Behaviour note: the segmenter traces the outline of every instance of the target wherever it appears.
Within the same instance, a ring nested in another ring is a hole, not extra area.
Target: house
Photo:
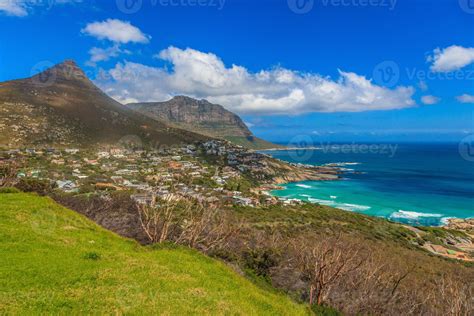
[[[73,181],[65,180],[59,180],[55,182],[57,183],[56,184],[60,190],[62,190],[66,192],[72,192],[77,191],[77,186]]]
[[[65,152],[68,154],[77,154],[79,151],[79,149],[72,148],[70,149],[65,149]]]
[[[236,205],[249,206],[253,206],[252,201],[252,199],[243,197],[241,196],[233,196],[233,201]]]
[[[132,200],[133,200],[137,203],[143,205],[148,205],[152,206],[155,205],[156,201],[156,195],[151,193],[139,193],[141,194],[137,194],[131,195]]]
[[[100,151],[102,152],[98,152],[97,155],[98,159],[102,159],[104,158],[106,159],[110,157],[110,153],[109,153],[105,151]]]

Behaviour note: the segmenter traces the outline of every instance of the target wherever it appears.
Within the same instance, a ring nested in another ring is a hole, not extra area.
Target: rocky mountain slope
[[[197,132],[211,137],[222,138],[230,141],[238,145],[253,149],[274,148],[278,146],[255,137],[244,123],[239,116],[227,110],[221,105],[213,104],[205,100],[198,100],[184,96],[178,96],[166,102],[136,103],[126,104],[129,108],[159,121],[165,122],[186,130]]]
[[[92,83],[81,69],[72,61],[66,61],[30,78],[0,83],[0,146],[7,147],[13,147],[43,145],[66,146],[83,146],[95,144],[115,144],[124,139],[156,145],[167,145],[179,143],[188,143],[193,141],[207,139],[207,137],[190,132],[177,129],[166,124],[149,118],[131,110],[109,97]]]

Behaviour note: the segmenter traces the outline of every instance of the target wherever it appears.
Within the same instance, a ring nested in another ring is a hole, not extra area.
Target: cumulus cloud
[[[433,51],[433,55],[427,57],[427,61],[432,63],[430,69],[434,72],[446,72],[458,70],[470,64],[474,63],[474,48],[467,48],[459,46],[454,45],[443,49],[438,48]]]
[[[100,22],[95,22],[87,24],[85,28],[81,32],[88,35],[95,37],[101,40],[105,39],[117,43],[125,44],[128,43],[148,43],[151,37],[145,34],[138,28],[132,25],[127,21],[123,21],[116,19],[107,19],[106,21]]]
[[[211,102],[218,103],[239,114],[298,114],[310,112],[356,112],[374,110],[383,110],[407,108],[416,105],[412,98],[415,90],[411,87],[399,87],[391,89],[375,85],[372,81],[355,73],[339,71],[339,78],[335,80],[316,74],[299,72],[279,67],[254,73],[241,66],[236,65],[228,66],[215,54],[202,52],[192,49],[182,49],[170,47],[158,53],[155,57],[170,64],[171,67],[153,67],[126,61],[118,64],[112,69],[102,72],[96,82],[110,95],[122,103],[128,100],[141,101],[163,101],[180,94],[207,99]]]
[[[474,104],[474,95],[464,94],[462,95],[457,97],[457,100],[462,103],[470,103]]]
[[[88,65],[93,66],[95,66],[97,62],[107,61],[111,59],[112,58],[117,57],[121,54],[130,54],[130,51],[119,48],[121,47],[117,44],[113,45],[113,46],[105,48],[94,47],[89,50],[90,58],[89,62],[88,60]]]
[[[0,0],[0,12],[2,12],[8,15],[15,16],[19,16],[19,17],[28,15],[28,10],[27,12],[26,6],[22,0]]]
[[[429,95],[425,95],[427,96],[422,96],[421,100],[423,104],[428,105],[433,105],[439,103],[440,100],[441,99],[435,96]]]
[[[83,0],[66,0],[44,1],[36,1],[14,0],[0,0],[0,12],[10,16],[14,16],[21,17],[27,16],[33,7],[46,6],[49,8],[56,4],[80,3]]]

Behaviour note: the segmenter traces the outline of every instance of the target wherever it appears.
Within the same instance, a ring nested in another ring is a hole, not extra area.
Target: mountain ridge
[[[192,131],[211,137],[224,139],[251,149],[264,149],[280,147],[279,146],[255,137],[239,116],[226,109],[221,105],[212,103],[204,99],[199,100],[186,96],[181,95],[164,102],[153,102],[133,103],[125,104],[128,108],[155,119],[185,130]]]
[[[199,134],[179,129],[131,110],[114,100],[97,87],[86,75],[82,69],[72,60],[67,60],[29,78],[12,80],[0,83],[0,140],[0,145],[7,146],[46,145],[51,144],[64,146],[69,145],[87,146],[93,144],[113,144],[120,143],[123,138],[131,138],[136,139],[141,143],[157,145],[168,145],[205,140],[210,138]]]

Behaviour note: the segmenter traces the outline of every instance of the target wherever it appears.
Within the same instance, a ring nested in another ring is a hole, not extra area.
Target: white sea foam
[[[365,211],[371,208],[370,206],[360,205],[356,204],[342,203],[338,203],[333,200],[328,200],[313,198],[309,198],[308,200],[312,203],[316,203],[322,205],[329,206],[344,210],[353,212],[356,211]]]
[[[441,225],[445,225],[449,224],[449,220],[454,218],[456,217],[443,217],[442,219],[441,217],[440,223]]]
[[[331,195],[330,198],[333,199],[337,199],[337,196],[335,196]]]
[[[327,200],[314,198],[309,198],[308,200],[312,203],[317,203],[323,205],[330,206],[334,205],[334,201]]]
[[[444,216],[442,214],[430,213],[422,213],[410,211],[399,210],[398,212],[395,212],[390,215],[390,218],[394,218],[411,219],[415,220],[416,219],[430,217],[440,217]]]
[[[312,196],[305,194],[300,194],[300,196],[309,198]]]
[[[308,188],[312,188],[312,186],[303,184],[296,184],[297,187],[305,188],[310,189]]]
[[[363,211],[367,210],[371,208],[370,206],[360,205],[354,204],[344,203],[336,207],[344,209],[348,209],[352,211],[356,210],[357,211]]]
[[[359,165],[362,163],[356,162],[338,162],[334,163],[329,163],[324,165],[327,166],[335,166],[339,167],[350,166]]]

